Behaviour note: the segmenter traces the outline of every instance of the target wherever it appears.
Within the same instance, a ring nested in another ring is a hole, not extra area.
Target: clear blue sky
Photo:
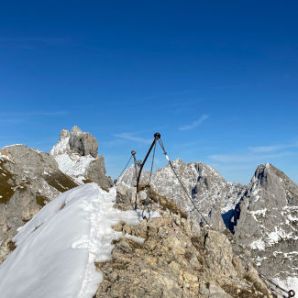
[[[10,1],[1,2],[0,17],[0,146],[15,143],[22,143],[47,151],[56,141],[61,128],[70,128],[75,124],[95,135],[100,143],[100,152],[105,155],[109,174],[116,176],[127,160],[131,148],[135,148],[142,157],[154,132],[161,131],[168,151],[172,158],[180,157],[186,161],[201,161],[211,164],[229,180],[247,182],[258,164],[270,162],[282,169],[292,178],[298,181],[298,13],[298,1],[221,1],[23,1]],[[162,157],[160,153],[157,161],[161,165]]]

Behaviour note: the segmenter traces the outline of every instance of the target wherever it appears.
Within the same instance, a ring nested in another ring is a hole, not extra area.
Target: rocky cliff
[[[240,251],[244,248],[250,251],[250,257],[255,263],[263,274],[280,281],[287,287],[298,287],[298,186],[292,181],[281,171],[270,164],[266,164],[258,167],[239,205],[239,219],[235,228],[234,240],[237,248],[241,247]]]

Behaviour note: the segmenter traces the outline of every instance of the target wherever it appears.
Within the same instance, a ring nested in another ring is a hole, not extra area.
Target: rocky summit
[[[246,192],[239,202],[239,209],[240,215],[235,230],[234,240],[237,246],[247,249],[250,253],[250,257],[262,273],[275,279],[283,281],[283,283],[289,286],[294,281],[298,282],[298,186],[292,181],[281,171],[270,164],[266,164],[258,167]]]
[[[98,156],[98,144],[95,138],[91,134],[81,131],[81,129],[76,126],[70,131],[63,129],[60,134],[60,139],[50,152],[50,154],[54,157],[58,164],[59,169],[66,174],[70,176],[78,183],[94,182],[101,186],[102,188],[107,189],[112,186],[112,179],[106,176],[105,164],[103,156]]]
[[[32,298],[64,297],[69,293],[74,297],[86,298],[115,297],[207,297],[219,298],[238,297],[248,298],[261,297],[293,297],[291,290],[298,291],[298,186],[281,171],[270,164],[258,166],[249,185],[234,184],[227,181],[213,168],[200,162],[188,163],[178,160],[151,174],[144,171],[141,176],[138,194],[136,190],[136,182],[139,166],[132,166],[126,170],[114,186],[110,177],[106,176],[104,157],[98,155],[99,148],[96,138],[75,126],[72,130],[62,130],[58,142],[48,154],[20,145],[8,146],[0,150],[0,263],[0,287],[1,293],[15,293],[16,298],[24,297],[24,293]],[[42,258],[45,253],[52,263]],[[22,278],[26,279],[26,285],[22,285]],[[38,256],[39,262],[31,262]],[[37,275],[42,271],[43,279]],[[48,250],[42,252],[45,244]],[[61,268],[57,273],[54,268]]]

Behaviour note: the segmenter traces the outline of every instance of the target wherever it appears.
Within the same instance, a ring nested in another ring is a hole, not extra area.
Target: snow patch
[[[10,145],[5,146],[2,148],[10,148],[16,146],[25,146],[22,144],[12,144]]]
[[[101,272],[96,270],[95,262],[109,261],[113,247],[112,241],[121,237],[123,233],[114,231],[112,226],[122,221],[131,224],[137,224],[139,220],[136,211],[123,211],[113,208],[116,197],[116,189],[112,188],[109,192],[105,192],[94,183],[83,185],[62,194],[48,204],[30,221],[21,228],[14,239],[17,247],[0,266],[0,290],[2,298],[22,298],[26,297],[35,298],[63,298],[67,297],[90,298],[94,295],[103,277]]]
[[[72,154],[70,155],[66,153],[54,156],[54,157],[58,164],[60,170],[67,175],[72,177],[80,184],[82,184],[85,177],[86,172],[90,164],[95,158],[90,155],[86,156],[80,156],[77,154]]]
[[[253,217],[255,221],[259,222],[259,219],[258,221],[257,216],[261,217],[265,217],[267,210],[267,208],[263,208],[265,209],[262,209],[254,211],[248,211],[248,213],[250,213]]]
[[[293,217],[290,213],[287,218],[289,219],[289,221],[293,222],[297,222],[298,221],[298,217],[294,216]]]
[[[70,151],[69,141],[70,137],[67,131],[62,131],[62,136],[61,134],[59,142],[55,145],[53,147],[50,152],[50,154],[55,156],[56,155],[62,154]]]
[[[298,290],[298,277],[296,276],[290,276],[285,279],[277,278],[274,279],[275,282],[281,287],[288,290],[294,290],[297,296]]]
[[[273,245],[277,243],[281,240],[290,238],[291,235],[286,233],[285,231],[280,228],[276,227],[275,226],[275,230],[267,235],[266,242],[267,243],[270,245]]]
[[[255,250],[265,251],[265,242],[261,239],[257,239],[259,240],[253,241],[250,245],[250,247],[254,250]]]

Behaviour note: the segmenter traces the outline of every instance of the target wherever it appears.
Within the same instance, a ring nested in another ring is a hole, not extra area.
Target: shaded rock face
[[[82,131],[76,126],[70,131],[63,129],[60,134],[60,139],[50,152],[56,160],[61,171],[74,178],[76,182],[80,184],[90,182],[95,182],[104,189],[109,189],[112,185],[112,179],[106,176],[106,170],[103,156],[98,156],[98,145],[96,139],[88,133]]]
[[[144,220],[137,226],[119,225],[113,227],[118,231],[131,235],[131,237],[125,236],[115,243],[111,261],[97,264],[97,268],[103,273],[104,278],[96,294],[96,298],[105,297],[212,297],[216,298],[243,297],[251,298],[256,297],[271,297],[269,290],[252,267],[244,265],[238,258],[233,255],[232,248],[227,238],[219,232],[203,230],[198,234],[193,232],[189,222],[178,215],[164,213],[161,217],[153,218],[148,221]]]
[[[53,157],[48,154],[38,152],[22,145],[16,145],[0,149],[0,263],[13,247],[11,240],[15,234],[18,227],[22,226],[26,222],[32,218],[46,203],[54,198],[61,193],[78,185],[69,177],[60,171],[56,162]]]
[[[90,155],[95,158],[97,157],[98,151],[98,145],[96,140],[93,136],[88,133],[82,132],[78,127],[74,127],[70,134],[69,143],[70,150],[77,153],[82,156],[85,156]]]
[[[258,167],[245,195],[241,200],[240,209],[240,217],[235,229],[235,243],[240,246],[250,250],[252,258],[259,268],[262,273],[270,277],[280,280],[286,280],[290,276],[298,281],[298,254],[297,250],[298,246],[298,186],[294,183],[282,172],[270,164],[266,164]]]
[[[106,176],[105,163],[104,158],[103,156],[99,156],[94,160],[90,162],[89,166],[86,171],[86,183],[89,180],[96,183],[104,189],[107,190],[113,185],[112,179],[111,178]]]

